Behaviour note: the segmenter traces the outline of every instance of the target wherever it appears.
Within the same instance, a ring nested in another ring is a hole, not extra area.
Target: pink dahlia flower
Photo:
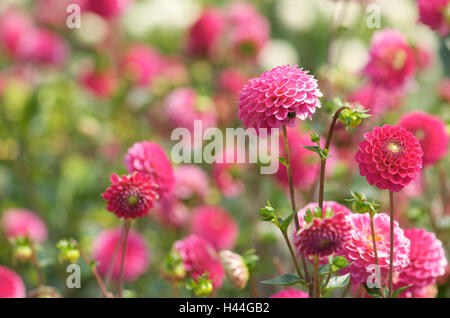
[[[370,185],[375,185],[381,189],[387,189],[392,192],[397,192],[412,182],[420,173],[422,166],[422,160],[423,152],[420,146],[419,140],[410,132],[402,127],[396,126],[385,125],[381,127],[375,127],[372,132],[364,134],[365,140],[358,145],[359,150],[356,154],[355,158],[359,165],[360,174],[365,177]]]
[[[228,14],[228,24],[230,27],[230,40],[233,50],[241,57],[251,59],[256,58],[261,50],[270,38],[270,25],[266,17],[259,13],[251,3],[241,2],[237,2],[230,6]]]
[[[448,263],[445,256],[445,252],[442,246],[442,242],[436,238],[435,234],[421,229],[414,228],[412,229],[406,229],[404,232],[406,237],[411,241],[410,264],[400,272],[398,286],[405,286],[411,284],[416,288],[419,287],[423,287],[436,283],[437,278],[445,274],[445,270]]]
[[[161,73],[163,68],[164,62],[162,57],[151,47],[144,45],[135,45],[130,48],[127,51],[121,62],[121,67],[124,74],[134,83],[141,86],[149,85],[155,77]]]
[[[450,0],[418,0],[419,15],[419,19],[421,23],[428,25],[432,29],[439,32],[442,36],[446,36],[450,30],[450,21],[449,17],[450,7]]]
[[[370,111],[371,114],[377,116],[383,115],[386,111],[398,108],[402,104],[405,94],[403,89],[388,89],[382,86],[377,86],[371,83],[368,83],[358,88],[351,93],[348,97],[348,101],[351,103],[355,103],[359,104]]]
[[[196,235],[191,235],[174,243],[174,248],[180,255],[186,271],[190,272],[193,279],[203,275],[206,271],[208,273],[213,285],[215,289],[221,287],[225,276],[225,273],[220,261],[219,255],[213,246],[204,239]]]
[[[93,94],[95,96],[101,98],[108,98],[112,96],[115,92],[117,87],[117,80],[115,74],[110,70],[86,70],[81,76],[80,81],[83,87]]]
[[[375,269],[371,270],[371,266],[375,266],[375,257],[372,240],[369,214],[355,214],[350,215],[348,219],[352,228],[350,232],[350,238],[341,250],[340,254],[346,257],[349,262],[354,262],[350,266],[342,270],[344,273],[351,272],[350,278],[353,284],[358,284],[365,283],[370,275],[375,272]],[[379,213],[374,216],[374,226],[376,243],[382,283],[386,280],[389,269],[390,247],[390,219],[388,215],[383,213]],[[393,270],[396,276],[410,264],[410,241],[405,235],[403,230],[399,227],[398,223],[394,220],[394,255]]]
[[[137,172],[148,177],[151,177],[158,187],[157,192],[162,198],[170,193],[174,184],[174,175],[172,166],[163,148],[156,143],[152,142],[144,141],[133,144],[128,150],[124,160],[126,168],[130,174]]]
[[[74,4],[78,5],[83,12],[84,7],[87,0],[37,0],[34,11],[35,11],[36,20],[40,23],[48,25],[54,27],[66,27],[66,23],[68,16],[67,9],[69,5]]]
[[[87,0],[86,9],[99,15],[107,19],[115,18],[121,14],[126,8],[129,5],[134,1],[132,0]]]
[[[94,242],[92,254],[94,259],[98,264],[97,268],[101,276],[106,276],[110,273],[112,279],[117,280],[120,278],[120,264],[122,256],[123,235],[121,235],[121,228],[117,228],[101,232]],[[147,271],[149,264],[150,257],[149,248],[144,237],[134,230],[130,230],[128,237],[124,265],[124,280],[129,281],[134,281]]]
[[[303,291],[292,288],[287,288],[289,289],[282,290],[277,293],[270,296],[270,298],[309,298],[308,293],[307,293]]]
[[[195,196],[199,198],[203,198],[206,194],[208,190],[209,186],[208,181],[208,176],[206,172],[202,169],[194,165],[182,165],[177,167],[176,167],[174,171],[175,185],[173,189],[173,195],[182,200],[189,199]]]
[[[159,199],[159,197],[156,191],[157,187],[151,180],[140,174],[135,174],[128,176],[125,175],[120,178],[117,174],[112,174],[110,178],[112,185],[101,195],[107,202],[107,210],[116,214],[117,217],[127,219],[139,218],[148,214],[150,208],[154,207],[154,202]]]
[[[18,46],[21,38],[33,29],[33,25],[30,19],[14,8],[10,8],[3,12],[0,16],[0,45],[13,57],[17,57],[18,51]]]
[[[218,206],[200,206],[194,210],[194,213],[192,219],[192,232],[197,235],[205,239],[210,243],[218,250],[232,249],[238,236],[239,230],[238,226],[234,218],[225,210]]]
[[[21,278],[12,270],[4,266],[0,265],[0,298],[26,298],[26,291],[25,286]]]
[[[375,33],[373,37],[369,53],[370,57],[368,63],[365,67],[364,71],[375,85],[379,86],[383,86],[389,89],[393,89],[403,86],[407,81],[413,77],[416,70],[416,62],[414,52],[404,36],[398,31],[389,29],[385,29]]]
[[[191,27],[188,34],[188,39],[187,48],[190,54],[206,56],[210,57],[214,55],[218,48],[220,38],[224,30],[224,26],[225,22],[221,12],[214,8],[206,8],[198,19]]]
[[[5,233],[6,237],[10,238],[23,237],[28,237],[37,243],[41,243],[45,241],[48,234],[46,225],[38,215],[34,213],[24,209],[13,209],[5,212],[2,217],[2,226]]]
[[[284,124],[291,127],[295,126],[295,118],[299,118],[304,121],[307,118],[311,118],[316,109],[322,107],[319,98],[323,95],[318,88],[317,80],[311,75],[296,66],[291,66],[287,65],[277,67],[269,71],[263,72],[259,78],[253,78],[249,82],[242,90],[239,101],[238,114],[239,119],[243,121],[243,125],[247,128],[281,128]]]
[[[172,91],[167,97],[165,101],[165,107],[169,119],[175,127],[176,126],[186,128],[193,133],[194,129],[194,120],[200,120],[202,125],[202,132],[208,128],[215,127],[217,120],[217,116],[216,111],[212,102],[208,100],[202,100],[195,90],[189,87],[184,88],[179,88]]]
[[[222,91],[226,92],[238,97],[240,92],[248,80],[248,76],[241,71],[240,69],[229,68],[224,70],[220,73],[219,80],[219,86]]]
[[[423,165],[431,165],[443,158],[446,154],[448,149],[449,137],[446,131],[446,126],[444,121],[438,117],[421,111],[414,111],[403,116],[400,120],[399,125],[411,132],[419,139],[421,147],[423,151]]]

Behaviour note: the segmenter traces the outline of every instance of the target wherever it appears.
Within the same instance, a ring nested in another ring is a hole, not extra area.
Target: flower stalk
[[[118,297],[122,299],[123,289],[123,282],[124,266],[126,253],[128,237],[131,226],[131,219],[126,219],[124,225],[124,235],[122,249],[121,257],[120,268],[118,291]]]

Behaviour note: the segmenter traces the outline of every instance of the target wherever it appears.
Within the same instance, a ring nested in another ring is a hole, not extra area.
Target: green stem
[[[126,219],[124,225],[124,237],[123,241],[121,257],[120,270],[119,282],[118,291],[118,297],[122,299],[123,285],[123,277],[124,269],[125,257],[127,246],[128,236],[131,226],[131,219]]]
[[[374,250],[375,259],[376,269],[376,273],[378,272],[379,268],[378,256],[376,243],[375,234],[374,223],[373,216],[372,212],[369,212],[370,218],[371,234],[372,238],[372,242]],[[383,298],[385,298],[385,296],[384,291],[382,286],[379,286],[380,292]],[[376,276],[376,279],[378,279],[378,276]],[[378,280],[377,283],[378,285]]]
[[[306,281],[300,269],[297,259],[293,250],[287,234],[286,232],[282,232],[283,236],[284,239],[288,247],[291,257],[293,260],[295,268],[297,272],[297,273],[301,279]]]
[[[393,192],[389,191],[390,211],[390,256],[389,277],[389,292],[388,297],[392,299],[393,291],[393,267],[394,245],[394,205]]]

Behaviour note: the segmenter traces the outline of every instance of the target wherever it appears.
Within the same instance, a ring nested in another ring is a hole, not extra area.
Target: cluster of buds
[[[193,291],[194,294],[199,297],[203,297],[207,296],[211,294],[213,290],[213,285],[208,273],[206,271],[203,275],[199,276],[194,280],[195,279],[189,279],[189,280],[186,285],[186,289]]]
[[[312,210],[309,208],[307,208],[304,218],[304,221],[308,224],[312,224],[314,219],[316,218],[321,219],[325,219],[333,217],[334,213],[333,208],[329,207],[326,208],[324,213],[323,213],[321,208],[318,206]]]
[[[249,270],[244,259],[241,255],[234,253],[228,250],[224,250],[219,253],[222,265],[224,268],[227,278],[231,283],[234,287],[240,290],[244,289],[248,281],[249,277]]]
[[[369,115],[368,112],[370,110],[362,109],[359,106],[352,109],[348,103],[342,103],[341,101],[341,107],[344,106],[349,107],[344,109],[339,113],[339,118],[342,123],[345,127],[347,129],[356,127],[361,124],[362,120],[370,117],[370,113]]]
[[[369,212],[372,216],[380,211],[380,204],[376,203],[375,201],[371,201],[366,198],[365,194],[360,193],[351,191],[352,198],[348,199],[345,200],[352,203],[352,210],[357,213],[364,214]]]
[[[176,281],[183,280],[186,276],[186,271],[181,257],[179,253],[175,250],[173,250],[166,256],[165,261],[163,265],[163,274],[167,279]]]
[[[80,252],[77,246],[79,244],[74,240],[70,239],[70,240],[65,239],[61,239],[56,245],[59,250],[59,258],[60,262],[64,262],[67,261],[71,263],[77,263],[78,260],[80,256]]]
[[[33,251],[32,243],[28,237],[19,236],[17,237],[9,239],[11,244],[14,248],[14,257],[20,261],[25,262],[29,261],[32,257],[34,252]]]

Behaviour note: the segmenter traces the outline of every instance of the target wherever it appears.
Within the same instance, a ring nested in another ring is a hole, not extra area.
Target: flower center
[[[399,70],[403,68],[404,67],[407,56],[405,52],[402,50],[399,50],[395,51],[392,62],[394,69]]]
[[[400,152],[401,148],[399,144],[395,142],[389,142],[387,146],[388,150],[389,150],[394,153],[396,153]]]
[[[139,201],[139,197],[136,195],[130,195],[129,197],[128,195],[127,201],[126,201],[129,206],[135,206]]]
[[[320,243],[318,244],[320,248],[326,248],[330,246],[331,245],[331,241],[328,239],[322,239],[318,242]]]
[[[444,6],[443,13],[443,14],[448,24],[449,23],[450,25],[450,2],[445,8]]]

